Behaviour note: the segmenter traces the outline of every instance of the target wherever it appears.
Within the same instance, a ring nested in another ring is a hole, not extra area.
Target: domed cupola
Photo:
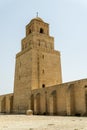
[[[34,18],[30,21],[37,20],[43,22],[44,22],[42,18],[38,17]]]

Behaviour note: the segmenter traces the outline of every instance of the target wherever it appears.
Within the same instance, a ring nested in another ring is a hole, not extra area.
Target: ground
[[[36,116],[20,115],[0,115],[0,130],[87,130],[87,117],[68,117],[52,116]]]

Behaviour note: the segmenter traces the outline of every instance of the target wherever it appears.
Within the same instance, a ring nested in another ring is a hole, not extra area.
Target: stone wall
[[[32,90],[31,93],[28,94],[28,98],[30,98],[27,100],[28,104],[27,108],[22,108],[22,112],[20,108],[18,112],[17,110],[17,113],[22,113],[24,109],[24,112],[26,112],[26,110],[33,110],[34,115],[35,114],[42,115],[47,115],[45,114],[52,115],[66,115],[70,116],[73,115],[82,116],[87,115],[87,79],[82,79],[84,80],[81,80],[65,83],[53,86],[42,88]],[[6,94],[8,95],[4,95],[0,96],[0,112],[5,113],[14,113],[13,108],[13,94]]]
[[[13,94],[8,94],[0,96],[0,113],[12,113],[13,111]]]
[[[59,115],[86,115],[87,111],[87,100],[86,102],[87,94],[86,86],[87,84],[87,79],[83,79],[85,80],[80,80],[71,82],[58,85],[52,86],[47,88],[43,88],[34,90],[32,90],[32,95],[31,93],[30,100],[29,109],[32,109],[34,112],[34,114],[47,114],[54,115],[52,114]]]

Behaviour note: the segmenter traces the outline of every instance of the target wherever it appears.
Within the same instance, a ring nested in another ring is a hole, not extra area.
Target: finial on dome
[[[38,11],[36,14],[36,17],[38,17]]]

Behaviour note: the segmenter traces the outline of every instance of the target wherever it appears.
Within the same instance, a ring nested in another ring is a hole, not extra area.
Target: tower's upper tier
[[[49,35],[49,24],[43,21],[40,17],[35,17],[37,18],[33,18],[26,27],[26,34],[25,38],[22,39],[22,41],[21,45],[22,51],[28,48],[32,48],[36,47],[34,48],[40,48],[38,49],[42,48],[46,50],[46,49],[53,50],[54,50],[54,39],[53,37]]]
[[[35,19],[34,17],[26,27],[26,36],[30,35],[32,33],[38,33],[36,34],[41,33],[47,35],[49,35],[49,24],[44,22],[40,17],[36,17]]]

